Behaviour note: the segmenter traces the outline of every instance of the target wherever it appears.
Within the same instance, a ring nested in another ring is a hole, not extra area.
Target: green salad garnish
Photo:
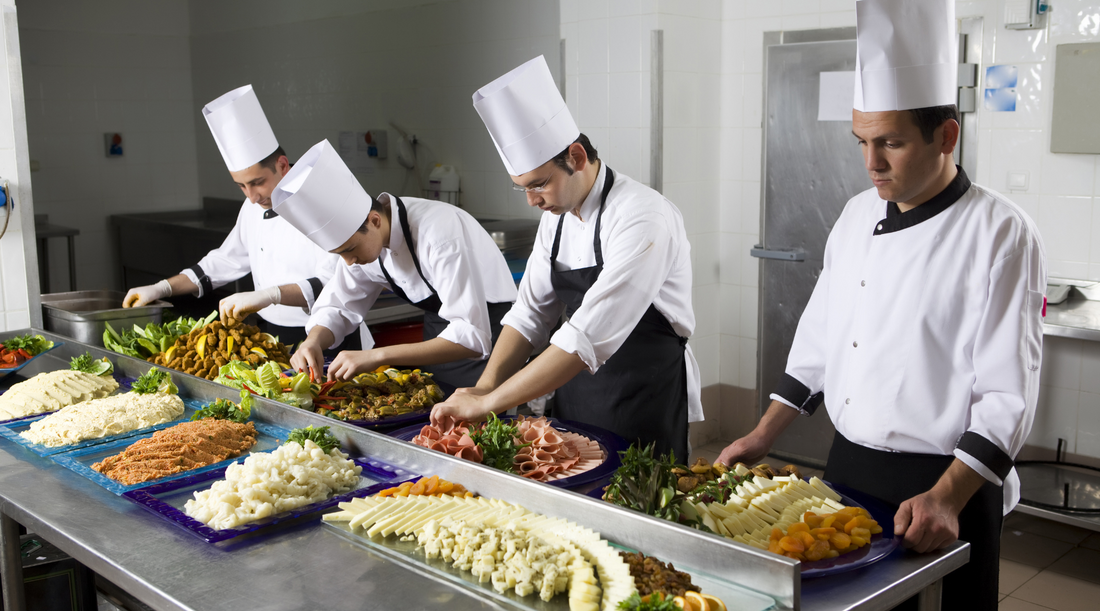
[[[178,394],[178,389],[173,383],[169,372],[155,368],[151,368],[148,372],[139,377],[131,386],[131,392],[138,394],[149,394],[160,392],[167,394]]]
[[[41,335],[24,334],[26,335],[14,337],[7,340],[3,341],[3,345],[7,350],[12,351],[22,349],[33,357],[53,347],[55,342],[47,340]]]
[[[495,413],[490,412],[488,421],[482,426],[470,432],[470,436],[476,444],[482,448],[483,452],[482,464],[501,470],[514,473],[514,461],[517,450],[531,444],[517,444],[515,440],[519,437],[518,426],[502,420],[497,417]]]
[[[253,402],[252,395],[246,390],[242,390],[240,404],[226,399],[220,398],[198,410],[190,419],[194,421],[209,418],[228,420],[243,424],[249,419]]]
[[[325,426],[316,428],[311,425],[305,428],[300,428],[292,430],[288,437],[288,442],[294,442],[298,443],[304,447],[305,440],[311,440],[326,453],[330,453],[332,449],[339,448],[339,442],[336,438],[330,431],[330,426]]]
[[[96,375],[106,375],[113,372],[113,365],[106,356],[96,360],[90,353],[86,352],[84,354],[72,358],[70,362],[70,370],[84,372]]]

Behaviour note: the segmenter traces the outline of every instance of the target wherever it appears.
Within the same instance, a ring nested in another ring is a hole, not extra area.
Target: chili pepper
[[[29,360],[34,357],[24,350],[24,349],[20,348],[16,350],[16,353],[26,359]]]
[[[314,404],[317,408],[322,409],[329,410],[333,410],[336,409],[327,404],[321,403],[316,403]]]

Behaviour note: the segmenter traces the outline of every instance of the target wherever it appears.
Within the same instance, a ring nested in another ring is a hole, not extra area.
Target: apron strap
[[[595,233],[593,243],[594,252],[597,265],[601,270],[603,266],[602,247],[600,237],[600,231],[602,219],[602,214],[607,197],[614,183],[614,172],[610,167],[606,167],[604,188],[602,188],[600,204],[595,227]],[[559,250],[560,240],[564,219],[567,213],[563,213],[559,218],[554,240],[550,259],[551,263],[551,269],[553,269],[553,263],[556,262]]]
[[[396,196],[391,196],[396,201],[399,217],[402,227],[402,233],[411,255],[415,268],[419,275],[431,292],[432,296],[438,297],[438,293],[423,274],[416,250],[416,246],[412,238],[411,231],[408,221],[407,209],[400,198]],[[388,282],[389,282],[394,293],[407,302],[412,303],[405,293],[394,281],[392,277],[386,269],[380,258],[379,265]]]

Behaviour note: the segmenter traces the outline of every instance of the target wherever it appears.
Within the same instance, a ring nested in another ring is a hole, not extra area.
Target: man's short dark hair
[[[370,210],[372,212],[377,212],[390,221],[390,206],[381,202],[378,198],[374,198]],[[357,230],[358,233],[366,233],[367,229],[367,221],[366,218]]]
[[[276,172],[278,159],[286,155],[284,149],[279,145],[276,150],[267,157],[260,161],[259,163],[262,167],[267,169],[272,172]]]
[[[597,152],[586,135],[581,133],[574,142],[574,145],[578,143],[582,145],[585,151],[587,157],[587,161],[591,163],[599,159]],[[571,176],[575,171],[569,167],[567,160],[569,156],[569,149],[572,145],[569,146],[552,159],[556,165],[563,169]]]
[[[947,120],[954,120],[960,124],[960,116],[956,104],[942,106],[928,107],[908,110],[914,123],[920,129],[922,137],[926,144],[933,144],[935,130],[942,126]]]

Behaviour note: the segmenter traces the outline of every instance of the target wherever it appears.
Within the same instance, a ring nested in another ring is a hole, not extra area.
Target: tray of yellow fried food
[[[432,374],[417,369],[401,370],[381,366],[377,371],[360,374],[347,381],[328,381],[316,387],[313,398],[313,410],[317,413],[358,426],[372,428],[403,426],[428,419],[431,407],[445,398],[444,390],[432,379]]]
[[[161,353],[147,360],[151,362],[210,380],[217,378],[221,367],[232,361],[244,361],[256,367],[272,360],[285,369],[289,367],[289,349],[275,337],[262,331],[254,325],[248,325],[235,318],[229,318],[224,321],[216,320],[179,337],[174,344]]]

